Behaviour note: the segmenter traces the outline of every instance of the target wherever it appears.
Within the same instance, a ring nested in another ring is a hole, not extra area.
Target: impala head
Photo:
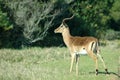
[[[69,20],[73,18],[74,16],[75,15],[71,16],[72,17],[68,18],[63,19],[63,20],[60,26],[53,31],[56,33],[60,33],[64,32],[65,29],[68,29],[68,27],[66,23],[64,22],[67,20]]]
[[[61,23],[61,25],[53,31],[56,33],[60,33],[64,32],[65,29],[69,27],[64,23]]]

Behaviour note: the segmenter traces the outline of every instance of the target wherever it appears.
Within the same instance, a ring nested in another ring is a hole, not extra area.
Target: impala
[[[61,33],[63,38],[64,42],[68,48],[70,52],[71,57],[71,61],[70,72],[72,71],[74,60],[76,61],[76,75],[78,75],[78,65],[79,55],[83,53],[83,52],[87,54],[95,61],[96,65],[95,64],[96,68],[96,72],[95,70],[96,75],[98,75],[98,58],[96,57],[99,57],[102,62],[105,69],[106,73],[108,73],[108,71],[104,62],[103,57],[102,58],[99,52],[100,52],[100,51],[98,43],[98,39],[97,39],[93,37],[84,37],[72,36],[70,33],[70,31],[68,25],[64,22],[67,20],[69,20],[73,18],[75,16],[73,15],[72,17],[63,19],[62,23],[61,24],[58,28],[53,31],[56,33]]]

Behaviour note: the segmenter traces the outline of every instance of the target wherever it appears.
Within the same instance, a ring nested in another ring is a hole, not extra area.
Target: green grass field
[[[107,43],[107,46],[102,46],[101,49],[101,53],[104,58],[104,62],[105,61],[110,73],[110,75],[105,75],[104,73],[104,69],[101,62],[99,60],[99,68],[100,74],[97,76],[95,76],[95,66],[93,60],[88,56],[82,56],[80,57],[79,66],[79,74],[77,77],[75,74],[75,65],[74,65],[72,73],[69,73],[70,61],[70,55],[68,49],[65,47],[49,47],[45,48],[37,47],[27,48],[18,50],[16,49],[0,49],[0,80],[120,80],[119,78],[120,76],[120,54],[120,41],[113,41]]]

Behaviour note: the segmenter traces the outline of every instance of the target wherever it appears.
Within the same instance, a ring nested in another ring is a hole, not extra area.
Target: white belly
[[[78,52],[74,52],[77,54],[84,54],[82,55],[87,54],[87,51],[85,49],[82,50]]]

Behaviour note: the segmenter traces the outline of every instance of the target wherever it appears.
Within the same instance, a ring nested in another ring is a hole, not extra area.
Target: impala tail
[[[92,42],[91,49],[95,54],[99,54],[100,52],[99,46],[99,42]]]

